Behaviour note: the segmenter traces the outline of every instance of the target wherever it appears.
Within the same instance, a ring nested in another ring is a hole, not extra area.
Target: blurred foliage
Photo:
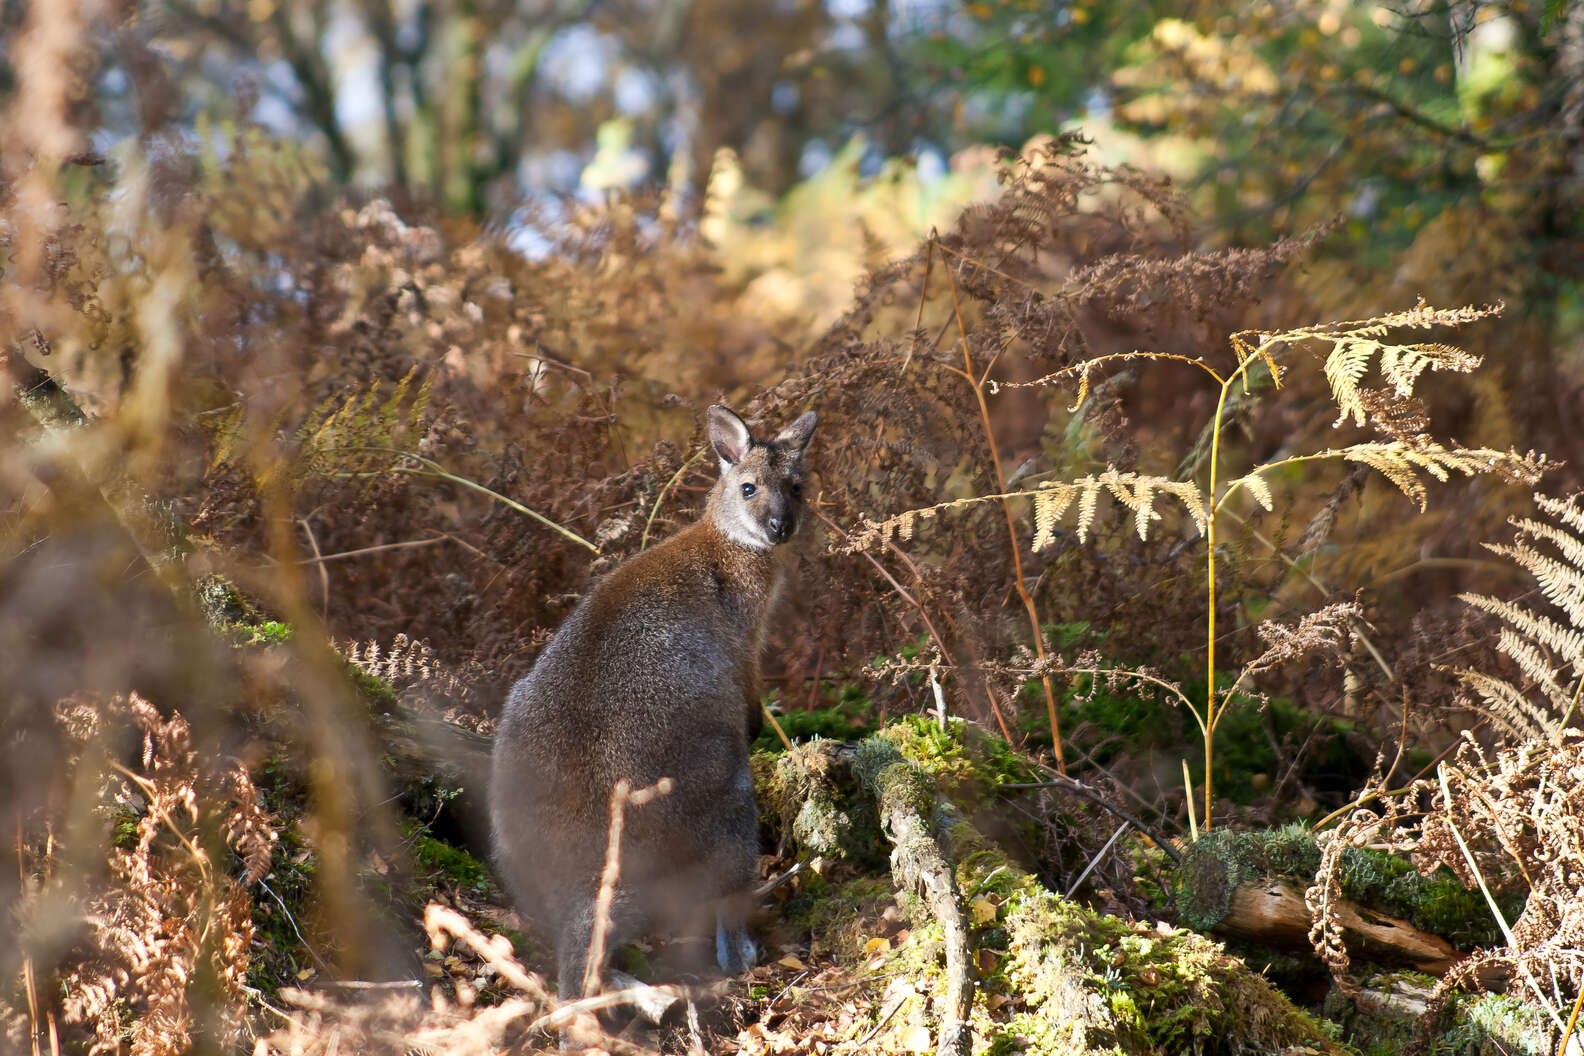
[[[417,859],[469,896],[485,874],[475,858],[394,816],[371,706],[487,734],[500,699],[594,577],[694,517],[712,477],[696,411],[724,397],[757,422],[818,406],[815,503],[765,669],[793,735],[856,735],[891,714],[934,710],[933,659],[965,758],[974,745],[960,719],[1038,729],[1012,661],[1030,644],[998,509],[867,556],[825,549],[869,514],[1106,470],[1192,475],[1214,406],[1159,372],[1122,371],[1070,408],[1065,394],[1002,390],[981,409],[955,371],[1018,382],[1097,353],[1224,354],[1227,332],[1439,302],[1509,304],[1471,339],[1498,371],[1466,395],[1426,379],[1425,412],[1466,443],[1579,458],[1581,4],[1572,2],[1214,4],[758,0],[135,0],[124,2],[0,2],[0,620],[3,840],[23,861],[0,879],[0,904],[30,923],[25,946],[0,950],[0,973],[58,983],[85,954],[82,914],[152,817],[79,758],[61,702],[107,714],[92,750],[146,781],[136,728],[113,710],[135,691],[150,723],[190,722],[197,770],[252,775],[269,811],[291,810],[259,889],[225,847],[226,797],[206,792],[192,825],[166,828],[214,851],[207,859],[149,842],[141,859],[174,889],[202,861],[214,897],[249,901],[265,952],[214,969],[272,995],[324,959],[352,976],[413,953],[369,908],[365,881]],[[1218,626],[1248,642],[1257,621],[1339,600],[1360,583],[1378,654],[1350,653],[1343,680],[1315,666],[1270,681],[1267,711],[1238,710],[1226,744],[1240,820],[1264,821],[1336,805],[1369,759],[1444,747],[1449,657],[1475,668],[1494,637],[1453,603],[1459,589],[1497,594],[1513,573],[1477,552],[1518,500],[1487,485],[1440,489],[1422,530],[1408,527],[1397,494],[1340,470],[1295,493],[1291,510],[1227,539]],[[1202,644],[1197,565],[1169,531],[1135,546],[1126,519],[1104,514],[1086,539],[1058,532],[1024,576],[1059,649],[1088,634],[1119,665],[1174,664]],[[1169,833],[1184,826],[1181,712],[1092,688],[1064,710],[1075,772]],[[1336,415],[1323,390],[1298,377],[1278,401],[1231,397],[1223,444],[1258,462],[1316,445]],[[1052,878],[1078,875],[1115,828],[1046,792],[1029,853]],[[1004,744],[984,760],[1000,785],[1034,776]],[[936,750],[939,726],[916,718],[893,735]],[[195,943],[169,959],[182,970],[209,955]],[[901,651],[913,667],[875,670],[873,657]],[[197,1045],[232,1026],[196,1023]]]

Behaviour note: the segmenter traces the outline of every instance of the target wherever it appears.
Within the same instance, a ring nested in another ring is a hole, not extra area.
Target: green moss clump
[[[267,620],[254,624],[229,624],[225,629],[234,644],[240,647],[266,647],[280,645],[290,640],[294,634],[294,629],[290,624],[272,620]]]
[[[133,850],[140,841],[139,829],[141,818],[133,809],[122,807],[113,815],[113,845],[118,849],[125,851]]]
[[[1466,887],[1444,866],[1428,877],[1422,875],[1406,860],[1378,850],[1350,848],[1341,855],[1342,894],[1347,899],[1406,920],[1420,929],[1443,937],[1460,949],[1499,945],[1504,938],[1481,892]],[[1522,911],[1526,899],[1523,893],[1506,893],[1497,898],[1506,920],[1515,920]]]
[[[895,746],[902,758],[933,779],[936,789],[962,808],[971,811],[983,806],[1005,785],[1039,780],[1032,768],[1012,751],[1005,741],[960,718],[948,717],[944,729],[934,718],[915,714],[894,722],[875,735]]]
[[[348,664],[348,671],[354,685],[362,697],[376,710],[394,708],[398,703],[398,697],[390,685],[382,679]]]
[[[832,957],[851,964],[862,959],[866,942],[879,932],[879,917],[894,900],[892,885],[887,877],[863,875],[838,883],[829,883],[812,874],[800,893],[785,904],[783,914],[787,921],[810,932],[810,957]]]
[[[1320,853],[1312,834],[1297,825],[1259,832],[1239,832],[1223,828],[1209,832],[1188,849],[1177,872],[1175,899],[1180,921],[1198,931],[1210,930],[1227,915],[1236,888],[1263,876],[1284,876],[1309,884],[1320,866]]]
[[[1251,803],[1267,793],[1256,784],[1256,775],[1273,776],[1281,766],[1271,743],[1294,737],[1301,743],[1318,724],[1317,748],[1304,769],[1304,780],[1324,796],[1345,797],[1368,777],[1368,763],[1351,750],[1344,735],[1353,725],[1345,721],[1309,712],[1282,698],[1274,698],[1264,705],[1240,694],[1218,722],[1216,738],[1216,790],[1218,797],[1237,803]],[[1193,732],[1191,718],[1178,702],[1137,685],[1108,688],[1103,680],[1097,687],[1091,675],[1072,676],[1061,689],[1060,717],[1063,729],[1093,726],[1100,735],[1094,759],[1103,766],[1121,753],[1143,754],[1153,750],[1175,753],[1183,736]],[[1050,745],[1040,681],[1027,682],[1021,691],[1026,704],[1022,730],[1031,744]],[[1179,670],[1187,676],[1178,679],[1185,693],[1202,709],[1205,692],[1203,675],[1194,676],[1186,663]],[[1202,763],[1188,760],[1195,783],[1203,780]],[[1217,687],[1228,688],[1235,676],[1224,672],[1217,674]]]
[[[423,867],[443,874],[458,887],[469,887],[481,893],[490,891],[493,883],[488,868],[467,852],[438,840],[426,833],[419,832],[413,844],[413,859]]]
[[[841,791],[827,772],[830,760],[815,746],[800,746],[779,755],[759,752],[751,758],[761,812],[770,830],[779,838],[792,837],[804,857],[821,856],[843,859],[868,868],[885,861],[885,846],[872,805],[866,808],[853,804],[851,795]]]
[[[209,574],[197,582],[194,588],[200,609],[209,625],[216,628],[229,628],[236,625],[251,625],[259,622],[262,618],[256,607],[251,604],[230,580],[220,574]]]
[[[1532,1005],[1509,995],[1485,994],[1458,998],[1443,1017],[1443,1033],[1430,1044],[1427,1050],[1428,1056],[1549,1056],[1555,1048],[1551,1027],[1544,1013]]]
[[[1480,892],[1466,888],[1444,867],[1431,877],[1421,876],[1407,860],[1376,849],[1346,848],[1340,859],[1341,894],[1349,902],[1407,921],[1423,931],[1442,936],[1462,950],[1501,942],[1501,933]],[[1178,872],[1175,895],[1180,920],[1197,930],[1210,930],[1227,914],[1235,887],[1267,877],[1284,877],[1304,887],[1312,882],[1320,866],[1320,852],[1313,834],[1298,825],[1260,832],[1236,832],[1221,828],[1201,838],[1187,853]],[[1516,893],[1499,899],[1509,921],[1522,911],[1524,896]]]
[[[980,988],[975,1007],[975,1030],[989,1040],[993,1052],[1173,1053],[1274,1052],[1299,1044],[1331,1044],[1327,1027],[1295,1007],[1271,984],[1225,952],[1219,944],[1190,931],[1162,931],[1102,914],[1060,898],[1018,867],[968,823],[958,821],[949,833],[959,855],[957,879],[974,931],[974,947],[993,956],[981,960]],[[935,923],[924,921],[886,967],[911,973],[930,971],[940,938]],[[1009,997],[1011,1014],[989,1013],[990,995]]]
[[[1014,774],[1024,779],[1021,764],[1000,766],[992,739],[955,720],[944,729],[924,718],[895,723],[852,750],[855,784],[907,797],[909,806],[933,819],[950,854],[979,975],[971,1025],[992,1052],[1116,1054],[1179,1053],[1202,1055],[1288,1051],[1301,1045],[1318,1052],[1343,1053],[1331,1029],[1293,1006],[1272,984],[1204,935],[1113,918],[1059,897],[1017,864],[971,820],[939,798],[944,788],[954,788],[970,803],[987,799]],[[945,991],[943,936],[939,925],[909,892],[893,893],[890,877],[870,875],[835,887],[815,875],[784,907],[789,920],[809,926],[816,956],[828,951],[888,980],[885,1036],[872,1039],[877,1051],[936,1021],[932,1001]],[[878,807],[860,793],[841,793],[824,773],[843,753],[800,749],[755,766],[777,814],[804,814],[809,794],[825,798],[813,812],[839,811],[850,833]],[[875,919],[893,899],[913,923],[907,937],[877,960],[869,940],[881,933]],[[1301,844],[1287,835],[1266,852],[1274,861],[1302,853]],[[812,849],[803,840],[813,827],[806,818],[793,828],[805,855]]]
[[[1423,1025],[1422,1017],[1438,980],[1414,971],[1401,970],[1360,976],[1356,981],[1362,989],[1356,996],[1345,993],[1339,988],[1332,988],[1325,998],[1323,1009],[1325,1015],[1339,1024],[1343,1037],[1367,1056],[1395,1056],[1409,1049]]]
[[[794,710],[776,713],[776,721],[789,739],[798,742],[820,737],[836,740],[854,740],[869,734],[868,716],[872,708],[871,702],[860,686],[846,683],[838,692],[837,702],[832,706],[803,710]],[[784,751],[784,745],[773,727],[767,722],[752,745],[753,750],[776,754]]]
[[[297,825],[284,825],[276,844],[270,870],[253,896],[253,919],[255,939],[248,966],[247,983],[270,999],[283,987],[299,985],[299,973],[305,969],[318,967],[319,963],[304,943],[303,933],[312,934],[313,907],[310,903],[318,861],[307,849]]]

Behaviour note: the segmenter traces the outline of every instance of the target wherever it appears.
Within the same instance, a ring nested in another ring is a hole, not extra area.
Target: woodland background
[[[0,385],[0,833],[18,868],[0,870],[4,1036],[20,1049],[324,1051],[332,1021],[372,1046],[420,1029],[460,1030],[502,999],[501,968],[427,959],[452,1005],[346,1013],[332,984],[420,972],[424,906],[435,898],[536,955],[489,879],[468,776],[428,765],[436,743],[484,744],[503,696],[593,578],[694,516],[714,474],[700,422],[715,400],[769,424],[817,408],[811,516],[764,666],[771,706],[789,737],[854,737],[938,708],[1002,737],[1033,770],[1059,762],[1166,840],[1198,833],[1207,757],[1189,709],[1095,668],[1150,673],[1202,708],[1207,695],[1205,554],[1185,516],[1142,538],[1125,501],[1052,525],[1029,499],[980,503],[877,529],[902,512],[1106,472],[1205,482],[1212,440],[1250,466],[1377,437],[1550,456],[1540,490],[1565,497],[1584,480],[1584,6],[1574,0],[1120,4],[1034,0],[53,0],[0,2]],[[1572,706],[1517,721],[1453,670],[1487,671],[1530,693],[1543,683],[1466,595],[1567,601],[1482,543],[1510,540],[1509,517],[1535,516],[1534,489],[1491,474],[1429,482],[1424,511],[1369,465],[1349,461],[1274,476],[1274,509],[1232,508],[1216,547],[1214,686],[1270,646],[1258,625],[1356,601],[1286,665],[1259,669],[1218,736],[1215,822],[1248,829],[1327,820],[1360,795],[1431,775],[1469,729],[1483,750],[1566,754]],[[1318,360],[1304,352],[1279,389],[1250,374],[1212,438],[1217,399],[1180,360],[1238,364],[1229,336],[1403,313],[1420,302],[1501,309],[1431,335],[1484,359],[1468,379],[1431,374],[1342,418]],[[1106,813],[1042,790],[1028,865],[1051,889],[1130,920],[1160,919]],[[913,1044],[881,1022],[881,989],[870,1000],[724,1038],[727,1049]],[[1574,942],[1540,1003],[1565,1019],[1584,980],[1584,925],[1574,916],[1535,931]],[[1581,852],[1536,838],[1482,880],[1538,891],[1531,853],[1560,870]],[[1550,644],[1564,693],[1584,677],[1584,644]],[[1543,787],[1584,789],[1571,761]],[[1319,1008],[1312,978],[1290,996]],[[1014,387],[1065,370],[1064,384]]]

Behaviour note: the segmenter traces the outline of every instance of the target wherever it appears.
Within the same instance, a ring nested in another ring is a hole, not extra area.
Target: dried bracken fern
[[[460,671],[441,662],[427,642],[410,638],[398,633],[384,649],[375,641],[347,643],[340,648],[347,661],[356,668],[387,683],[403,698],[412,692],[425,698],[437,697],[458,706],[475,699],[477,686],[486,679],[476,663],[467,665]]]
[[[1035,531],[1033,550],[1043,549],[1053,541],[1056,524],[1077,501],[1077,520],[1074,530],[1079,540],[1085,542],[1097,516],[1099,495],[1107,493],[1132,514],[1139,539],[1147,541],[1151,524],[1162,519],[1153,504],[1157,493],[1176,497],[1202,535],[1207,517],[1201,493],[1193,482],[1174,481],[1164,477],[1109,470],[1068,482],[1045,482],[1034,490],[961,499],[909,511],[879,522],[865,520],[834,549],[849,554],[896,539],[912,540],[918,521],[974,504],[996,502],[1008,497],[1032,499]]]
[[[1492,615],[1503,624],[1497,648],[1517,666],[1525,679],[1521,686],[1484,670],[1458,669],[1459,678],[1479,697],[1483,711],[1503,733],[1519,741],[1529,738],[1557,743],[1574,716],[1584,684],[1584,537],[1584,515],[1578,494],[1562,500],[1536,493],[1534,502],[1557,523],[1528,518],[1514,519],[1515,535],[1513,544],[1485,544],[1487,549],[1507,558],[1534,577],[1543,596],[1560,616],[1539,611],[1524,604],[1475,593],[1464,593],[1459,597],[1475,609]]]
[[[425,434],[424,420],[431,395],[432,377],[413,385],[420,369],[414,366],[384,395],[381,380],[375,379],[364,389],[350,394],[329,396],[311,409],[296,426],[285,459],[268,459],[258,467],[265,478],[284,471],[296,486],[309,477],[355,477],[376,475],[409,451],[417,450]],[[213,430],[211,473],[237,460],[248,448],[250,424],[242,407],[220,418]],[[271,426],[285,426],[284,413],[277,413]]]
[[[1568,1009],[1584,985],[1584,733],[1570,728],[1554,741],[1533,740],[1489,753],[1466,733],[1454,757],[1440,766],[1438,776],[1380,797],[1381,815],[1358,812],[1353,839],[1368,835],[1407,855],[1426,876],[1440,867],[1450,870],[1468,887],[1482,890],[1506,940],[1499,946],[1477,950],[1445,975],[1435,993],[1442,998],[1458,987],[1479,988],[1492,978],[1506,978],[1508,989],[1545,1010],[1560,1042]],[[1497,901],[1505,895],[1523,895],[1522,910],[1508,917]]]
[[[1046,481],[1032,489],[972,496],[903,511],[883,520],[865,519],[838,549],[849,552],[910,540],[920,519],[985,504],[1027,498],[1033,507],[1032,546],[1037,551],[1053,543],[1057,521],[1076,505],[1076,538],[1085,545],[1097,518],[1100,492],[1108,492],[1131,516],[1140,542],[1148,542],[1151,522],[1160,519],[1153,500],[1160,493],[1176,496],[1205,542],[1205,684],[1216,684],[1218,562],[1223,544],[1217,539],[1217,519],[1241,491],[1267,512],[1276,508],[1270,482],[1276,471],[1314,462],[1352,463],[1378,472],[1422,511],[1429,505],[1426,480],[1491,473],[1532,486],[1550,466],[1543,455],[1443,444],[1423,431],[1423,417],[1413,402],[1415,385],[1427,371],[1470,372],[1480,365],[1479,358],[1442,343],[1401,343],[1388,340],[1393,331],[1465,324],[1497,313],[1498,307],[1437,309],[1420,300],[1412,309],[1374,317],[1277,331],[1239,331],[1229,337],[1234,357],[1230,365],[1169,351],[1135,351],[1088,356],[1020,387],[1073,382],[1078,388],[1072,411],[1084,404],[1096,371],[1141,362],[1190,367],[1219,389],[1214,416],[1206,427],[1207,449],[1184,460],[1181,480],[1109,468],[1074,479]],[[1321,369],[1339,413],[1334,423],[1379,424],[1388,438],[1272,459],[1237,475],[1226,474],[1223,434],[1235,411],[1252,400],[1250,385],[1260,371],[1279,389],[1297,349],[1315,344],[1328,347]],[[1194,712],[1205,737],[1205,822],[1208,827],[1212,810],[1213,738],[1220,714],[1232,696],[1213,694],[1202,713]],[[1558,594],[1576,589],[1584,599],[1584,579],[1553,565],[1534,566]],[[1359,383],[1374,365],[1389,385],[1383,392],[1366,391]],[[1258,659],[1245,668],[1238,682],[1273,665]],[[1357,622],[1358,610],[1332,607],[1343,620]],[[1327,618],[1309,629],[1311,638],[1335,622]],[[1203,485],[1193,478],[1202,462],[1208,469]],[[1319,636],[1340,646],[1339,636]]]
[[[134,766],[111,760],[101,796],[138,817],[135,826],[108,851],[109,883],[89,894],[81,908],[88,932],[60,970],[61,1023],[84,1032],[89,1053],[129,1051],[134,1056],[163,1056],[189,1051],[198,1037],[200,1017],[211,1043],[230,1044],[242,1031],[242,993],[253,939],[252,904],[245,888],[268,870],[276,837],[274,825],[244,767],[235,760],[204,762],[192,745],[190,727],[180,715],[165,716],[135,692],[99,703],[78,698],[61,704],[59,724],[89,760],[92,747],[128,727],[142,739],[142,750]],[[48,903],[44,895],[67,878],[55,874],[53,857],[62,853],[48,844],[36,860],[43,882],[33,904],[42,910]],[[206,832],[240,857],[240,877],[226,862],[213,860]],[[204,988],[203,1002],[220,998],[210,1009],[195,1000],[195,987]]]

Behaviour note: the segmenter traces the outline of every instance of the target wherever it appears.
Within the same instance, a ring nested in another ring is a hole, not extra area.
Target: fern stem
[[[983,379],[975,376],[967,334],[952,266],[948,262],[942,269],[946,274],[952,299],[953,310],[962,342],[963,374],[976,399],[990,452],[990,460],[999,492],[1005,493],[1007,489],[985,395]],[[1003,498],[1001,503],[1007,527],[1014,570],[1014,584],[1027,614],[1038,659],[1042,661],[1048,659],[1036,604],[1025,583],[1020,551],[1021,545],[1010,501]],[[1053,685],[1049,673],[1042,672],[1041,676],[1053,746],[1053,752],[1058,771],[1063,776],[1067,776]],[[938,241],[932,238],[931,247],[939,246]]]
[[[1204,731],[1204,795],[1203,828],[1207,833],[1212,827],[1213,740],[1215,727],[1220,716],[1217,706],[1215,682],[1216,610],[1216,517],[1219,506],[1216,495],[1223,413],[1232,383],[1243,371],[1246,361],[1222,383],[1212,426],[1206,523],[1207,617],[1206,697]]]
[[[483,485],[447,471],[431,460],[412,453],[398,452],[403,457],[419,462],[424,468],[400,466],[393,467],[392,471],[409,475],[434,477],[460,485],[495,499],[512,509],[527,516],[597,555],[601,552],[600,547],[538,512]]]
[[[690,466],[705,453],[702,448],[690,456],[661,489],[656,498],[645,524],[640,543],[640,550],[646,549],[654,520],[666,495],[677,483]]]

